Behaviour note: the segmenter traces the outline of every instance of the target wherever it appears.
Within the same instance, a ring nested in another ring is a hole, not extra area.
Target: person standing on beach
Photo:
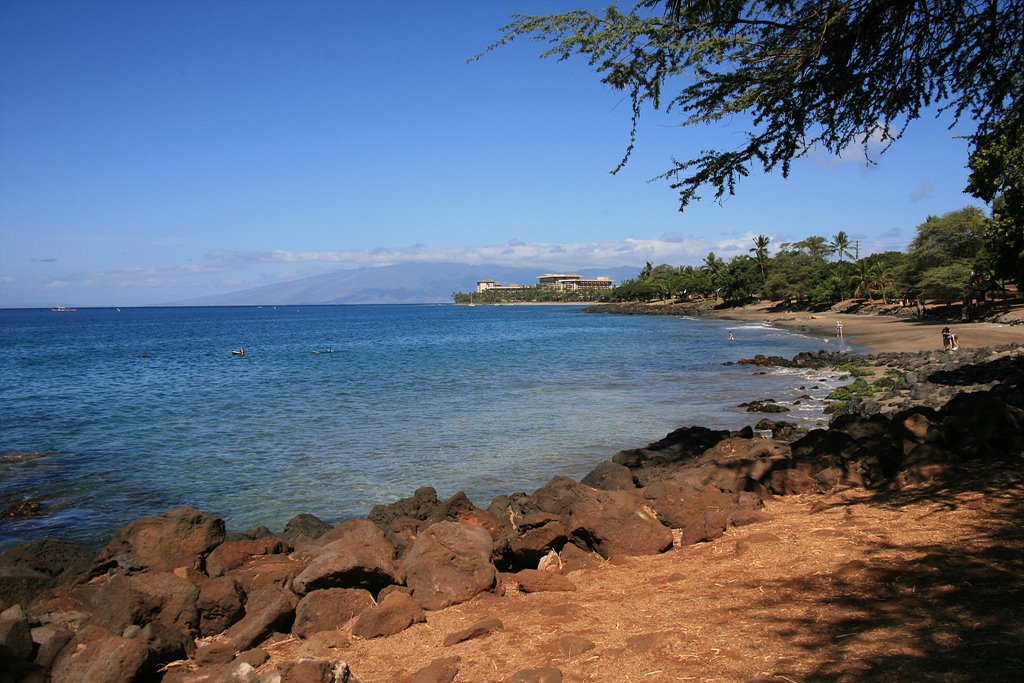
[[[841,321],[836,321],[836,334],[839,339],[842,339],[844,335],[843,330],[843,325]]]

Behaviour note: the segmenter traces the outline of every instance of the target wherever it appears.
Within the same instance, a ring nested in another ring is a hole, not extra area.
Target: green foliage
[[[906,380],[906,375],[899,371],[891,370],[887,370],[884,376],[873,382],[874,386],[882,390],[890,390],[895,389],[904,384]]]
[[[865,260],[860,260],[852,265],[852,271],[848,277],[848,282],[854,297],[866,297],[871,298],[873,283],[871,268],[869,263]]]
[[[981,149],[972,156],[969,165],[971,173],[967,190],[991,204],[1001,195],[1007,201],[1007,211],[1019,224],[1024,218],[1024,162],[1024,131],[1018,118],[1001,121],[984,133]],[[1021,88],[1022,73],[1006,74],[1008,84]]]
[[[925,269],[946,264],[953,260],[962,259],[971,260],[982,246],[981,236],[986,220],[984,213],[977,207],[970,206],[938,217],[929,216],[926,221],[917,227],[917,233],[908,248],[907,259],[911,267]]]
[[[880,390],[878,389],[861,377],[857,377],[851,384],[839,387],[831,392],[827,397],[828,400],[839,401],[847,401],[855,396],[860,397],[871,397]]]
[[[805,239],[809,246],[802,243],[784,244],[773,260],[771,273],[767,279],[765,288],[768,296],[774,299],[804,301],[811,298],[811,291],[820,291],[819,285],[827,276],[827,263],[823,255],[827,251],[818,249],[819,242],[824,243],[824,237]]]
[[[967,191],[992,203],[992,217],[984,229],[984,239],[992,270],[997,277],[1009,279],[1024,287],[1024,124],[1019,120],[1002,122],[984,135],[982,144],[970,160],[971,173]],[[1020,88],[1022,73],[1007,74],[1007,79]]]
[[[459,292],[453,293],[453,301],[458,304],[500,304],[523,303],[588,303],[609,301],[612,297],[611,293],[606,290],[585,289],[574,291],[560,291],[554,288],[536,286],[519,289],[491,289],[483,292],[463,293]]]
[[[967,207],[938,217],[930,216],[917,229],[917,234],[908,248],[905,261],[899,273],[899,281],[907,290],[921,292],[924,297],[947,300],[952,287],[958,287],[960,292],[951,298],[960,297],[969,280],[971,271],[981,269],[984,265],[980,256],[983,252],[983,242],[982,237],[987,221],[982,211],[976,207]]]
[[[580,10],[540,17],[516,15],[492,49],[525,35],[549,45],[543,56],[564,60],[578,55],[587,60],[605,84],[628,95],[632,104],[632,127],[626,152],[616,171],[626,163],[635,145],[638,121],[645,107],[680,112],[682,126],[713,123],[726,119],[741,121],[748,129],[737,146],[724,150],[705,150],[689,160],[675,161],[661,176],[679,191],[681,209],[697,198],[700,188],[710,187],[718,200],[734,192],[737,181],[757,168],[788,174],[793,160],[807,155],[815,146],[837,155],[854,141],[866,147],[872,137],[890,145],[925,108],[934,105],[951,112],[955,122],[967,118],[978,126],[968,139],[979,166],[971,190],[990,201],[1004,187],[999,171],[984,166],[1004,167],[1020,145],[1022,76],[1024,65],[1020,28],[1024,23],[1024,0],[961,3],[944,0],[904,3],[887,0],[765,0],[742,2],[735,0],[641,0],[627,13],[612,5],[600,13]]]
[[[648,301],[654,298],[654,290],[647,281],[639,278],[632,280],[626,280],[622,282],[612,291],[612,300],[617,301]]]
[[[655,266],[649,262],[640,273],[636,279],[624,281],[612,291],[611,299],[615,301],[649,301],[662,299],[687,298],[702,298],[715,294],[711,273],[704,268],[696,268],[692,266],[676,267],[666,264]],[[716,265],[720,263],[720,259],[714,258]]]
[[[839,231],[828,245],[832,252],[836,254],[840,262],[843,262],[844,257],[852,257],[853,255],[850,249],[853,243],[845,231]]]
[[[819,236],[812,236],[800,241],[793,243],[783,244],[781,248],[784,251],[797,251],[805,253],[817,260],[824,262],[833,251],[827,240],[823,237]]]
[[[761,291],[763,296],[767,287],[767,265],[770,259],[767,248],[770,243],[770,238],[766,235],[761,234],[752,239],[755,246],[748,251],[754,254],[761,276]]]
[[[840,371],[845,372],[854,377],[864,377],[872,375],[872,372],[853,362],[844,362],[836,365],[836,369]]]
[[[963,295],[975,272],[981,272],[985,252],[983,244],[990,234],[992,222],[976,207],[967,207],[938,217],[928,217],[917,229],[917,234],[905,253],[891,251],[869,255],[856,261],[828,261],[833,253],[849,255],[849,239],[841,230],[831,241],[821,236],[810,236],[797,242],[782,244],[774,258],[767,254],[770,237],[763,235],[752,238],[755,247],[748,250],[754,257],[739,254],[727,262],[712,252],[707,253],[700,266],[645,265],[635,280],[626,280],[612,292],[611,299],[617,301],[689,300],[719,297],[729,305],[749,302],[758,293],[768,298],[799,303],[827,304],[851,296],[888,301],[912,292],[917,296],[951,303]]]
[[[962,297],[971,279],[972,269],[969,263],[963,260],[952,264],[929,269],[921,276],[918,282],[922,294],[925,298],[942,300],[948,304]]]
[[[886,303],[892,298],[900,296],[900,292],[897,286],[898,276],[907,257],[901,252],[888,251],[870,255],[859,260],[853,264],[854,269],[850,281],[855,296],[866,296],[872,299],[877,295]]]
[[[751,300],[755,292],[763,287],[756,260],[744,255],[740,255],[732,258],[722,270],[719,276],[720,287],[719,294],[726,303],[740,303]]]
[[[982,235],[989,266],[996,277],[1009,280],[1024,288],[1024,216],[1015,216],[1007,207],[1007,203],[1003,196],[998,196],[993,206],[993,214],[984,227]]]
[[[878,267],[883,270],[894,270],[902,266],[906,259],[906,254],[902,252],[892,251],[874,253],[864,257],[860,261],[868,264],[870,268]]]

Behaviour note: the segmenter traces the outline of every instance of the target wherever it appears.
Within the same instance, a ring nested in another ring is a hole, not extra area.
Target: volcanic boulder
[[[631,470],[625,466],[610,460],[601,461],[588,475],[579,482],[597,489],[635,491],[636,487]]]
[[[110,575],[104,582],[79,586],[73,594],[91,614],[87,624],[101,627],[112,633],[120,633],[132,625],[143,626],[152,622],[157,622],[189,635],[197,634],[200,620],[197,605],[199,590],[188,580],[167,572],[149,572],[130,576],[119,574]]]
[[[491,561],[493,544],[490,534],[481,527],[453,522],[440,522],[425,529],[414,541],[404,559],[408,585],[412,590],[415,601],[425,609],[434,610],[467,601],[479,593],[494,588],[497,580],[497,572]]]
[[[277,535],[291,545],[296,545],[303,542],[317,540],[332,528],[331,525],[311,514],[304,513],[296,516],[287,522],[283,531]]]
[[[251,557],[287,553],[292,550],[292,546],[287,542],[279,538],[267,537],[261,539],[230,541],[223,542],[210,553],[206,559],[206,572],[211,577],[218,577],[245,564]]]
[[[27,607],[41,592],[56,586],[89,569],[95,560],[96,554],[84,546],[68,541],[49,538],[44,538],[13,547],[0,554],[0,611],[17,603]]]
[[[118,683],[122,681],[142,680],[147,673],[152,673],[155,668],[151,660],[151,652],[142,638],[117,636],[97,626],[87,626],[78,632],[56,659],[51,674],[51,683],[80,683],[85,680],[94,683]]]
[[[362,612],[357,619],[352,629],[353,635],[367,639],[392,635],[401,632],[413,624],[424,622],[426,618],[423,611],[409,594],[399,591],[394,591],[389,593],[375,606]]]
[[[244,617],[225,632],[230,646],[235,652],[241,652],[260,642],[272,632],[287,633],[291,628],[294,619],[296,602],[294,595],[283,589],[273,586],[267,586],[249,596]]]
[[[654,510],[647,506],[641,497],[621,491],[601,491],[576,482],[566,477],[556,477],[523,502],[524,506],[560,516],[573,542],[583,548],[595,550],[603,556],[657,554],[670,548],[672,544],[671,531],[660,523]]]
[[[404,578],[401,566],[394,561],[394,548],[377,525],[365,519],[355,519],[341,525],[331,532],[338,538],[324,546],[313,560],[292,582],[292,588],[299,596],[315,589],[335,587],[354,588],[364,588],[374,594],[387,585],[402,583]]]
[[[115,566],[127,571],[137,571],[144,570],[169,572],[179,567],[203,570],[206,555],[225,539],[224,520],[203,513],[185,505],[162,514],[138,519],[118,529],[100,555],[100,567]]]
[[[611,459],[631,469],[646,468],[682,464],[692,460],[717,443],[731,434],[726,430],[712,430],[698,425],[675,430],[660,440],[650,444],[644,448],[622,450]]]
[[[374,605],[374,599],[368,591],[360,589],[331,588],[311,591],[298,603],[292,633],[303,639],[316,632],[338,629],[357,616]]]

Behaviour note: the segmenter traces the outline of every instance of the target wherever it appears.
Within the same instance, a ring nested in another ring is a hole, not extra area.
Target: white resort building
[[[476,292],[479,293],[491,290],[512,290],[525,289],[526,285],[517,284],[501,285],[492,280],[482,280],[477,282],[476,288]]]
[[[610,277],[600,276],[593,279],[583,279],[579,274],[545,274],[538,277],[539,286],[546,287],[551,287],[561,291],[575,291],[583,289],[613,289],[613,283]]]
[[[561,291],[574,291],[586,289],[605,290],[611,290],[614,284],[611,278],[604,276],[600,276],[593,279],[583,279],[579,274],[545,274],[538,277],[538,287],[549,287]],[[490,290],[509,290],[523,289],[527,287],[519,284],[501,285],[492,280],[482,280],[477,282],[476,292],[480,293]]]

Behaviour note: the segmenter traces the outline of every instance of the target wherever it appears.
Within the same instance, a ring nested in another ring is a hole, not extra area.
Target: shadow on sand
[[[1006,462],[978,464],[958,471],[946,482],[903,491],[881,493],[849,505],[866,503],[916,515],[961,510],[966,506],[984,509],[983,524],[975,521],[956,529],[957,541],[951,545],[926,543],[894,546],[881,539],[865,549],[863,562],[830,575],[807,575],[798,580],[763,586],[770,597],[751,608],[768,613],[779,638],[799,645],[817,665],[810,671],[796,663],[791,671],[779,670],[762,681],[999,681],[1024,680],[1024,460],[1019,457]],[[796,602],[807,609],[788,610]]]

